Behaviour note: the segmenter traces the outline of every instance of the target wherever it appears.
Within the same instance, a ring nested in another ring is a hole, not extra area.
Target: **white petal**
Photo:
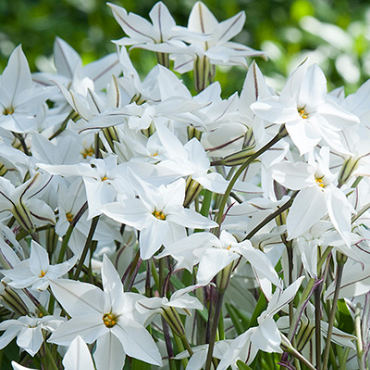
[[[227,266],[233,261],[239,258],[239,255],[224,249],[208,248],[204,253],[200,261],[199,266],[197,277],[197,282],[201,285],[207,285],[217,273]]]
[[[287,228],[289,240],[300,236],[324,216],[327,214],[327,207],[324,192],[315,187],[309,187],[300,191],[294,200],[289,212],[286,223],[287,223]]]
[[[121,370],[124,366],[126,354],[122,347],[121,343],[115,335],[110,331],[107,334],[101,337],[97,340],[97,344],[96,349],[94,353],[94,358],[96,365],[97,369],[112,370]]]
[[[90,352],[86,344],[80,336],[77,336],[72,342],[64,357],[62,362],[64,366],[65,370],[94,370],[94,365],[91,356]]]
[[[50,284],[52,291],[56,298],[68,313],[71,317],[89,315],[100,315],[104,310],[104,294],[100,289],[93,285],[65,279],[61,279],[57,280],[51,280]]]
[[[112,328],[112,332],[116,335],[120,342],[121,342],[125,352],[130,356],[151,364],[162,366],[162,362],[160,354],[156,345],[154,341],[146,329],[132,320],[123,320],[124,322],[119,321],[118,325],[117,325]]]
[[[103,314],[96,314],[91,316],[81,316],[70,320],[62,324],[57,330],[53,332],[51,336],[48,340],[48,342],[55,343],[61,345],[69,345],[76,336],[80,335],[83,340],[87,343],[91,344],[98,338],[106,334],[109,329],[104,325],[103,320]]]
[[[331,185],[330,190],[326,191],[327,205],[330,218],[334,226],[345,242],[347,246],[351,246],[351,215],[352,207],[349,202],[347,198],[341,190]]]

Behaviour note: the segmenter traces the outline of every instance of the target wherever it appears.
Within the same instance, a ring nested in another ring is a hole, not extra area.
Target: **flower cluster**
[[[300,363],[309,369],[347,368],[367,368],[370,345],[370,220],[370,147],[369,120],[370,82],[366,82],[357,92],[346,97],[342,88],[328,93],[325,76],[319,66],[306,60],[295,69],[280,92],[269,87],[255,61],[248,68],[242,91],[224,99],[221,95],[221,86],[215,79],[217,65],[247,67],[246,57],[265,57],[264,53],[230,41],[244,27],[244,11],[220,23],[201,1],[194,4],[187,27],[178,27],[164,4],[159,1],[150,12],[150,22],[114,4],[108,4],[126,36],[116,42],[117,52],[83,67],[80,57],[67,43],[57,37],[54,48],[55,74],[32,73],[20,45],[14,50],[0,79],[0,256],[2,284],[0,294],[0,349],[5,349],[15,338],[22,355],[11,363],[15,370],[28,368],[117,370],[155,366],[189,370],[261,369],[274,362],[293,370]],[[156,52],[158,62],[143,80],[131,63],[128,46]],[[194,86],[186,86],[178,76],[192,70]]]

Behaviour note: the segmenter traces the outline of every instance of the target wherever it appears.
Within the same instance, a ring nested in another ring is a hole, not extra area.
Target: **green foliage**
[[[366,61],[370,54],[369,42],[366,36],[367,28],[365,15],[368,5],[361,1],[299,0],[232,0],[228,1],[214,0],[203,0],[219,21],[227,19],[240,11],[246,11],[247,19],[243,31],[234,40],[268,53],[270,59],[267,63],[259,58],[258,63],[266,75],[280,80],[301,62],[307,54],[313,53],[313,59],[320,63],[330,82],[329,89],[346,84],[351,92],[370,76],[370,67]],[[62,0],[58,1],[42,0],[14,0],[0,2],[0,71],[5,67],[8,58],[14,47],[21,43],[33,71],[50,67],[55,36],[59,36],[71,45],[81,56],[85,64],[115,51],[115,46],[110,40],[120,39],[125,35],[112,15],[111,11],[104,1],[96,0]],[[329,23],[351,34],[352,44],[349,50],[342,50],[301,26],[306,16],[312,16],[320,22]],[[241,91],[246,71],[242,68],[218,68],[216,79],[224,86],[223,96],[229,96],[236,90]],[[186,26],[188,17],[195,0],[167,0],[164,1],[179,25]],[[143,76],[157,63],[153,53],[134,49],[131,54],[135,66]],[[148,18],[148,14],[157,0],[139,1],[111,1],[124,7],[129,11]],[[338,57],[351,52],[352,65],[346,69],[345,60]],[[281,88],[276,82],[273,87]],[[183,76],[185,83],[189,77]]]

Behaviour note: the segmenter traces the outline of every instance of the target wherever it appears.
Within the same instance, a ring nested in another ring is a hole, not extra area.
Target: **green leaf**
[[[240,360],[238,360],[236,364],[237,364],[238,368],[238,369],[243,370],[253,370],[250,367]]]
[[[151,369],[151,365],[147,363],[134,358],[132,358],[132,365],[131,369],[134,370],[149,370]]]
[[[231,319],[238,336],[246,331],[248,327],[248,323],[245,322],[240,319],[241,314],[240,311],[231,304],[226,303],[225,306],[228,313]]]
[[[256,306],[250,321],[250,323],[249,327],[252,327],[257,326],[257,319],[260,315],[267,307],[267,302],[265,297],[263,293],[261,292]]]
[[[354,331],[354,324],[353,319],[347,306],[344,300],[345,299],[339,299],[337,303],[338,313],[338,329],[339,329],[347,333],[352,334]]]

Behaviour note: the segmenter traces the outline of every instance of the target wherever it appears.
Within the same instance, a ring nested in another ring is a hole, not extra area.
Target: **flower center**
[[[300,116],[304,119],[307,119],[308,117],[308,113],[303,109],[298,109],[298,112]]]
[[[118,316],[115,315],[111,313],[107,313],[103,315],[103,319],[102,317],[104,323],[107,328],[111,328],[117,324],[118,320]]]
[[[66,214],[66,218],[69,223],[71,223],[73,219],[74,216],[69,212],[67,213]]]
[[[93,147],[89,147],[91,148],[84,148],[84,149],[81,153],[81,154],[85,160],[88,156],[92,156],[94,155],[94,151]]]
[[[323,179],[321,178],[316,178],[315,180],[319,187],[324,188],[324,186]]]
[[[108,179],[107,176],[105,176],[101,178],[101,181],[106,181]]]
[[[10,115],[14,113],[15,111],[13,107],[9,107],[11,108],[4,108],[3,113],[3,115]]]
[[[46,275],[46,272],[42,270],[41,271],[39,277],[42,278]]]
[[[164,220],[166,219],[166,215],[161,211],[155,211],[151,214],[153,214],[153,216],[160,220]]]

